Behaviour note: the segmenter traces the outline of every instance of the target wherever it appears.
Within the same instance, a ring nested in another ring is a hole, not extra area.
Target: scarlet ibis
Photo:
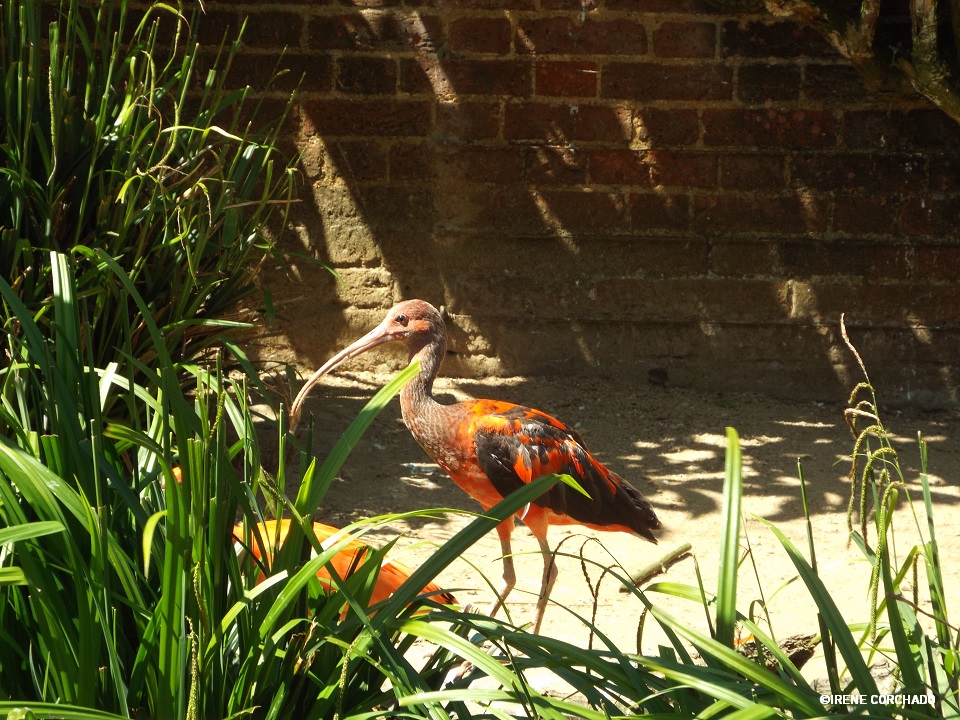
[[[564,473],[576,479],[589,497],[560,482],[516,515],[538,540],[545,561],[533,628],[538,633],[557,572],[547,537],[549,525],[578,524],[597,530],[632,532],[656,544],[653,531],[662,526],[649,502],[637,490],[590,455],[578,433],[560,421],[540,411],[502,401],[470,400],[450,405],[440,404],[432,395],[433,384],[446,350],[446,328],[439,310],[423,300],[410,300],[395,305],[377,327],[329,360],[303,385],[290,410],[290,429],[296,428],[307,393],[322,376],[350,358],[388,342],[402,342],[408,349],[410,362],[418,358],[421,371],[400,392],[402,415],[408,429],[430,457],[451,476],[454,482],[486,510],[520,487],[547,473]],[[510,546],[514,521],[513,517],[497,526],[503,557],[503,583],[489,612],[492,616],[502,605],[517,581]]]
[[[386,558],[381,565],[369,603],[374,605],[390,597],[412,574],[412,570],[395,559]],[[349,543],[329,561],[340,577],[345,579],[351,575],[366,561],[370,548],[362,542],[355,540]],[[291,520],[286,518],[257,524],[256,532],[261,538],[269,560],[276,549],[280,547],[289,533]],[[259,545],[251,533],[241,541],[244,536],[242,523],[234,526],[234,539],[241,544],[240,551],[247,547],[258,560],[262,560]],[[432,582],[422,589],[422,594],[434,596],[437,601],[446,604],[454,604],[456,600]],[[313,525],[313,532],[322,545],[340,529],[316,521]],[[334,589],[331,574],[324,566],[316,573],[322,587],[329,592]],[[262,574],[257,582],[264,580]]]

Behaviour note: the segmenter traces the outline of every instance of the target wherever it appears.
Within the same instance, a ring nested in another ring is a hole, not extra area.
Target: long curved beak
[[[380,345],[402,339],[398,334],[389,332],[387,318],[381,324],[327,361],[323,366],[319,368],[301,388],[290,409],[289,416],[289,432],[294,432],[299,421],[303,404],[312,387],[326,374],[342,363]]]

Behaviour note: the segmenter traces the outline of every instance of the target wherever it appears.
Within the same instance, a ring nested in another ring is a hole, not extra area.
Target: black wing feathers
[[[648,501],[631,485],[596,461],[585,448],[578,433],[546,415],[526,408],[514,407],[509,412],[483,418],[478,422],[474,436],[477,456],[482,469],[498,492],[504,497],[541,475],[552,473],[568,474],[578,481],[590,498],[563,483],[555,485],[535,503],[556,513],[566,515],[581,523],[602,527],[623,526],[656,543],[652,530],[660,527],[660,523]]]

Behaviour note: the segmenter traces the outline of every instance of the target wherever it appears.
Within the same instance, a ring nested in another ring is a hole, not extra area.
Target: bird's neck
[[[439,405],[432,395],[433,384],[439,370],[445,351],[445,340],[441,337],[435,337],[421,347],[413,347],[410,351],[410,361],[419,360],[420,364],[420,371],[412,380],[405,385],[400,394],[401,403],[404,419],[412,430],[411,420],[428,412],[431,406]]]
[[[432,395],[432,388],[445,352],[445,338],[441,335],[436,335],[419,348],[410,348],[410,360],[420,360],[420,372],[403,389],[400,394],[401,406],[404,421],[413,436],[430,457],[450,474],[464,462],[459,455],[460,449],[454,441],[462,408],[460,404],[447,405],[439,403]]]

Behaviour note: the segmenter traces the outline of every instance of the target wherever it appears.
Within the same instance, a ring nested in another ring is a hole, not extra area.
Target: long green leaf
[[[742,484],[742,463],[739,437],[733,428],[727,427],[726,468],[723,495],[723,535],[721,539],[717,600],[717,640],[729,647],[733,647],[736,619],[737,579],[739,567],[739,551]]]
[[[663,622],[668,623],[704,654],[709,654],[731,670],[775,694],[792,708],[810,716],[815,716],[823,713],[824,709],[817,701],[817,695],[810,689],[806,687],[801,688],[790,684],[767,670],[765,666],[759,665],[727,646],[681,623],[655,607],[652,612]],[[720,697],[711,693],[715,697]]]
[[[123,720],[129,716],[94,710],[89,708],[72,706],[63,704],[36,702],[8,701],[0,700],[0,713],[5,713],[10,718],[15,718],[17,712],[31,713],[33,717],[39,720],[45,719],[54,720]],[[21,715],[20,717],[27,718],[31,715]]]
[[[877,686],[843,617],[822,581],[795,546],[781,531],[768,521],[761,518],[761,522],[768,526],[781,543],[803,580],[818,608],[819,613],[830,632],[835,645],[843,657],[854,684],[861,694],[877,694]]]
[[[40,537],[65,531],[63,523],[56,521],[40,521],[27,523],[11,527],[0,528],[0,546],[9,543],[14,543],[28,539]]]
[[[306,483],[301,489],[296,501],[295,507],[298,514],[305,517],[312,517],[346,459],[370,424],[407,382],[411,380],[419,371],[419,361],[414,361],[374,395],[351,423],[330,452],[311,483]]]

